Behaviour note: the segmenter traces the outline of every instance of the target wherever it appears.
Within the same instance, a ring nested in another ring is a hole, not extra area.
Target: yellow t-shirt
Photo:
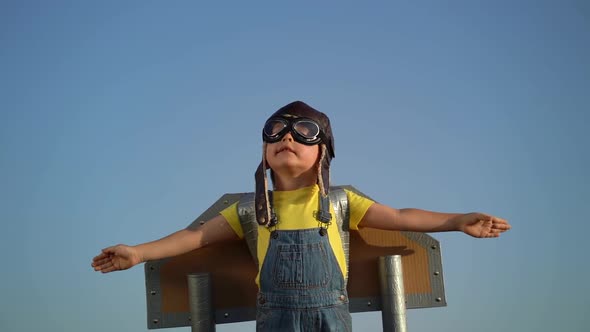
[[[318,228],[318,221],[314,218],[314,213],[318,208],[318,203],[319,187],[316,185],[291,191],[273,191],[273,206],[279,221],[277,226],[277,230],[298,230],[314,228]],[[347,195],[350,214],[349,225],[349,230],[358,230],[358,226],[368,209],[374,202],[371,200],[345,189]],[[347,272],[344,252],[340,235],[339,236],[337,225],[333,224],[328,229],[328,237],[335,256],[345,278],[347,278]],[[270,233],[265,226],[259,226],[257,250],[259,265],[259,272],[255,282],[259,285],[260,268],[261,270],[268,247],[270,238]],[[237,202],[220,212],[225,218],[238,236],[243,239],[243,231],[239,219],[237,208]],[[333,207],[331,207],[331,214],[335,215]]]

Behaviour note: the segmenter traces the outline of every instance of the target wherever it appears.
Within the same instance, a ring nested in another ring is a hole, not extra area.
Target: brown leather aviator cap
[[[301,101],[295,101],[284,106],[271,115],[267,121],[274,118],[284,118],[291,119],[304,118],[312,120],[319,125],[322,139],[319,141],[321,154],[320,165],[317,182],[320,187],[320,200],[328,195],[330,174],[329,172],[331,159],[335,157],[334,148],[334,140],[329,118],[323,113],[315,109]],[[255,201],[256,216],[259,224],[271,227],[275,226],[277,221],[272,211],[271,202],[269,196],[266,173],[266,159],[263,155],[263,159],[255,173],[256,188]],[[326,209],[329,215],[329,203],[328,206],[321,209]]]

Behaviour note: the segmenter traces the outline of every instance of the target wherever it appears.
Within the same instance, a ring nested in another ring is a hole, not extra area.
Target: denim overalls
[[[319,228],[299,230],[275,230],[274,236],[270,236],[269,243],[263,263],[258,260],[258,231],[269,231],[260,227],[256,219],[254,193],[246,193],[240,199],[238,206],[238,213],[246,242],[256,265],[263,264],[260,273],[257,306],[257,331],[352,331],[351,317],[348,306],[349,301],[346,289],[346,283],[329,241],[329,233],[321,237]],[[330,187],[329,198],[335,213],[333,227],[337,227],[348,268],[349,239],[348,229],[349,219],[348,197],[343,187]]]
[[[328,235],[321,236],[318,228],[301,230],[279,230],[271,237],[267,253],[260,274],[260,288],[257,300],[257,331],[352,331],[352,324],[348,306],[348,298],[345,281],[329,242]]]

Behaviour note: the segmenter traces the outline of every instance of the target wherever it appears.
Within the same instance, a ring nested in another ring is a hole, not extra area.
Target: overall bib
[[[257,300],[257,331],[352,331],[352,324],[348,306],[348,298],[345,281],[329,242],[328,235],[321,236],[317,227],[313,229],[278,231],[271,237],[267,253],[260,274],[260,288]]]

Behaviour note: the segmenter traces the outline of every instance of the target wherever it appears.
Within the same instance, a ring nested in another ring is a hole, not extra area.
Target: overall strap
[[[241,197],[237,206],[240,223],[244,234],[244,238],[246,242],[251,255],[257,267],[259,265],[257,252],[258,228],[259,225],[256,219],[255,202],[255,194],[251,192],[252,193],[246,193]]]
[[[255,205],[255,197],[254,193],[245,193],[240,199],[237,208],[240,222],[249,251],[257,266],[259,265],[257,251],[258,229],[259,225],[256,220]],[[347,196],[345,190],[341,187],[331,187],[329,194],[330,202],[334,209],[336,222],[341,239],[345,256],[347,271],[349,264],[349,209]]]
[[[341,239],[342,244],[345,257],[346,268],[347,276],[349,272],[349,252],[350,246],[349,223],[350,215],[347,195],[345,191],[342,187],[331,187],[329,193],[331,204],[334,209],[336,222]],[[345,278],[345,283],[347,282],[347,278]]]

